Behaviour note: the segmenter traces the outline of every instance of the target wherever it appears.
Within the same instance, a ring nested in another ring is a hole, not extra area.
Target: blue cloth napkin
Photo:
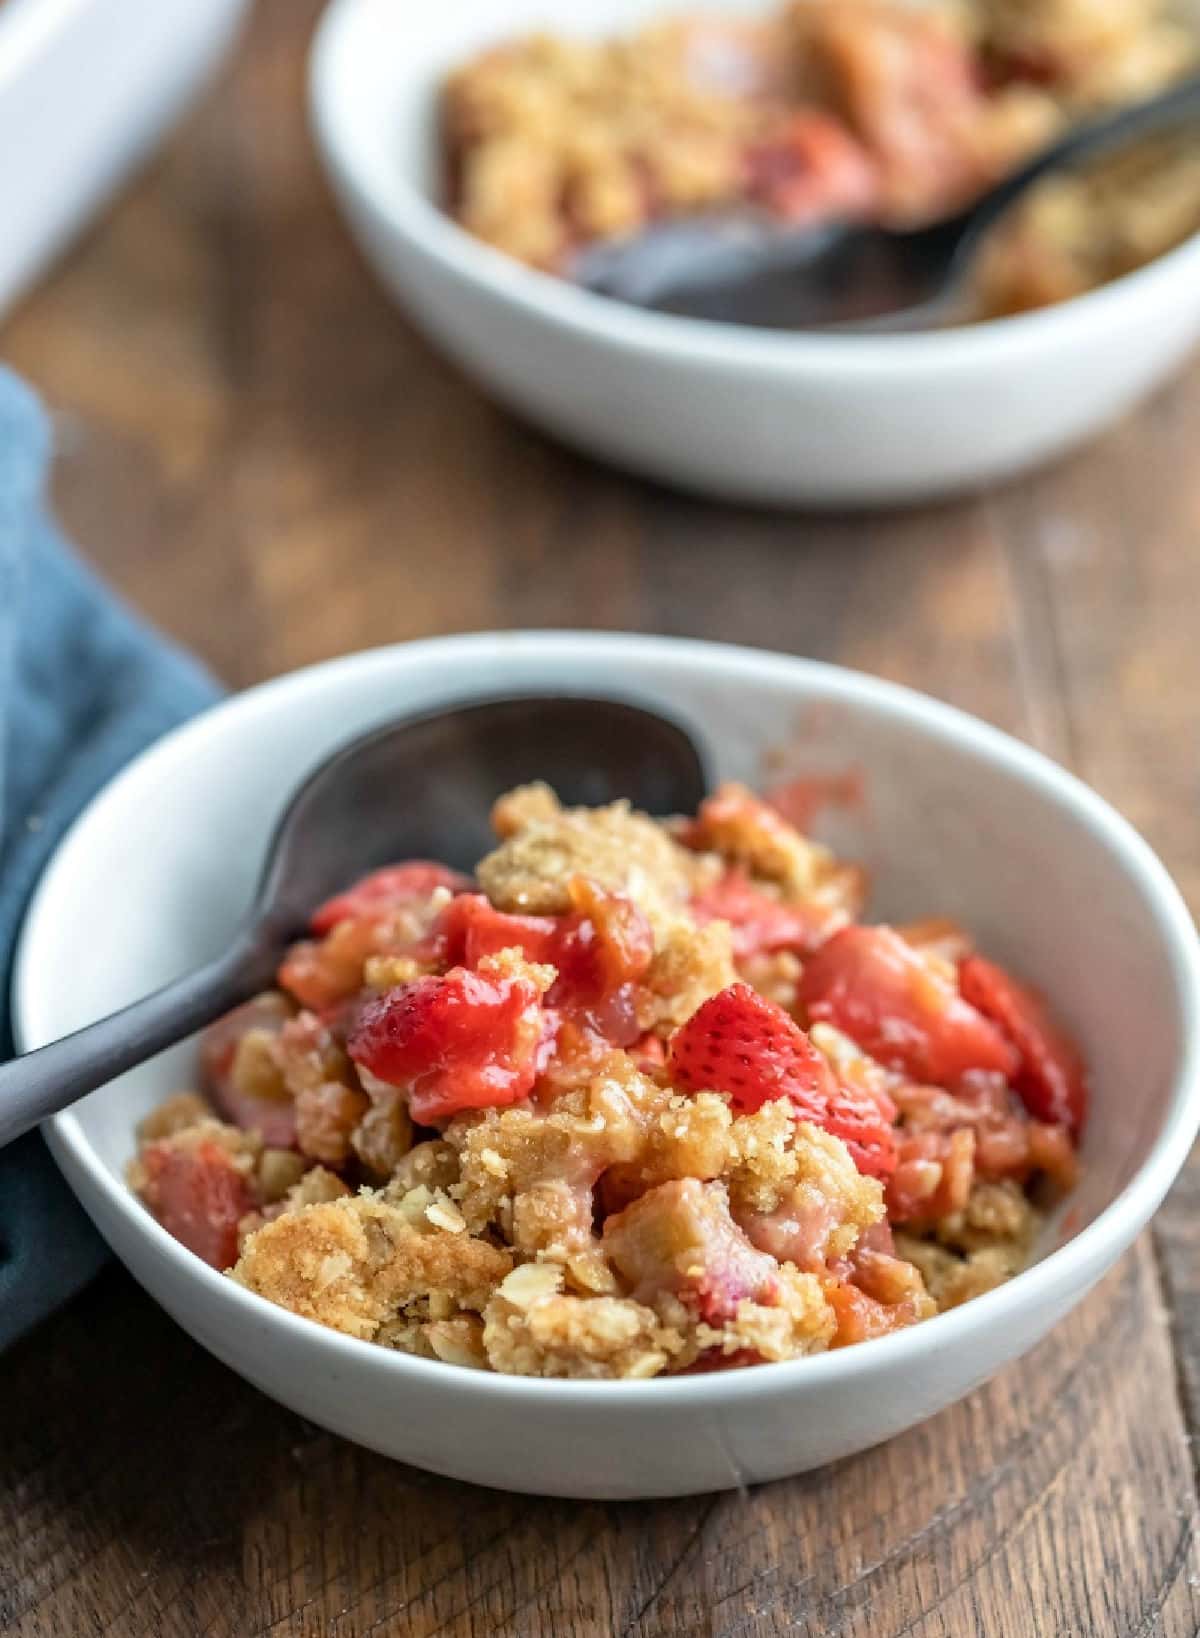
[[[74,817],[109,778],[141,748],[215,699],[218,686],[198,665],[136,619],[81,563],[46,516],[45,489],[51,451],[51,426],[36,397],[17,377],[0,365],[0,980],[8,997],[14,944],[29,895],[46,859]],[[104,1247],[58,1174],[40,1136],[34,1132],[0,1153],[0,1349],[85,1284],[104,1259]],[[6,1005],[0,1005],[0,1062],[15,1051]]]

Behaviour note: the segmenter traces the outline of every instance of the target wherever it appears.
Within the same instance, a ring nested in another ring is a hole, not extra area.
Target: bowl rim
[[[1124,310],[1152,309],[1178,276],[1200,272],[1200,230],[1146,264],[1095,289],[1030,312],[977,321],[928,332],[864,334],[766,331],[717,321],[657,313],[597,295],[520,262],[470,235],[405,176],[397,160],[395,189],[384,192],[372,186],[340,111],[344,100],[342,59],[352,60],[357,32],[381,0],[329,0],[311,41],[308,66],[310,122],[318,148],[334,180],[369,215],[458,280],[551,327],[629,353],[728,367],[741,366],[784,376],[804,367],[831,367],[854,373],[907,373],[916,365],[943,374],[1000,362],[1015,368],[1050,342],[1063,346],[1083,335],[1100,335]]]
[[[0,11],[0,86],[15,81],[36,59],[43,48],[58,38],[72,23],[76,14],[86,11],[94,5],[94,0],[35,0],[10,0],[10,4]]]
[[[668,1403],[714,1405],[773,1390],[801,1390],[898,1369],[969,1338],[1086,1288],[1145,1226],[1185,1162],[1200,1125],[1200,941],[1188,909],[1164,865],[1131,824],[1082,781],[1042,753],[972,715],[908,687],[829,663],[736,645],[632,633],[550,630],[476,633],[395,644],[318,662],[232,696],[171,731],[131,762],[90,802],[57,846],[37,886],[21,929],[12,985],[14,1028],[23,1051],[52,1037],[36,1025],[50,984],[36,962],[51,886],[77,855],[88,852],[90,828],[116,792],[134,781],[165,773],[202,741],[219,740],[231,724],[247,724],[292,697],[299,703],[336,675],[377,671],[393,684],[406,669],[418,672],[427,660],[461,661],[464,675],[480,660],[533,659],[570,668],[573,662],[617,661],[651,674],[645,690],[652,699],[654,666],[663,660],[723,674],[732,685],[754,680],[817,688],[846,704],[923,730],[1002,768],[1098,836],[1127,872],[1147,905],[1174,977],[1183,1040],[1164,1120],[1138,1170],[1093,1221],[1003,1286],[922,1324],[834,1352],[742,1370],[637,1381],[581,1381],[507,1376],[405,1355],[338,1333],[274,1305],[204,1264],[167,1233],[98,1157],[73,1110],[54,1117],[43,1128],[56,1159],[69,1177],[78,1170],[134,1235],[145,1236],[184,1296],[190,1281],[198,1281],[211,1304],[225,1304],[248,1325],[275,1327],[291,1347],[316,1349],[333,1364],[395,1373],[398,1384],[413,1372],[429,1386],[474,1386],[501,1399],[584,1406],[609,1401],[630,1412]]]

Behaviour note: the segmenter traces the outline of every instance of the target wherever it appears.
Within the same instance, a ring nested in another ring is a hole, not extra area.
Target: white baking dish
[[[210,77],[230,45],[249,0],[0,0],[0,301],[1,316],[127,176]]]

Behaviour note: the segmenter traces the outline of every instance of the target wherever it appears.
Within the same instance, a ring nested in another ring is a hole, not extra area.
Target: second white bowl
[[[392,0],[332,0],[315,40],[311,77],[312,116],[318,145],[353,232],[376,272],[415,319],[469,374],[556,437],[637,472],[713,495],[777,504],[844,505],[909,501],[1007,476],[1069,448],[1117,416],[1178,365],[1200,334],[1200,237],[1102,290],[1034,314],[927,335],[866,337],[775,334],[657,315],[603,300],[532,270],[472,239],[437,208],[437,89],[446,70],[491,42],[534,28],[568,27],[550,0],[440,0],[439,5],[398,8]],[[572,0],[569,28],[590,33],[625,30],[670,7],[661,0]],[[726,10],[763,11],[767,0],[725,0]]]

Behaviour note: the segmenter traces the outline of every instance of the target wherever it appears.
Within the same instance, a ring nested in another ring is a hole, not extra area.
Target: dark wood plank
[[[1188,550],[1200,511],[1186,453],[1200,431],[1200,371],[1090,453],[1004,494],[892,518],[799,518],[706,506],[595,468],[507,418],[429,350],[371,284],[335,220],[302,128],[302,57],[313,0],[263,0],[238,69],[116,211],[5,330],[6,355],[40,384],[61,415],[60,505],[72,530],[118,584],[236,685],[353,647],[453,629],[561,623],[688,633],[832,658],[931,690],[1071,760],[1149,832],[1198,903],[1200,851],[1194,837],[1196,667],[1188,621],[1200,572]],[[576,1505],[473,1490],[377,1459],[298,1421],[212,1362],[116,1269],[0,1363],[0,1628],[27,1638],[110,1631],[128,1635],[508,1635],[921,1638],[1193,1635],[1200,1627],[1192,1433],[1200,1354],[1194,1199],[1200,1179],[1190,1174],[1158,1231],[1159,1265],[1144,1243],[1032,1357],[910,1436],[824,1472],[753,1492],[651,1505]]]

